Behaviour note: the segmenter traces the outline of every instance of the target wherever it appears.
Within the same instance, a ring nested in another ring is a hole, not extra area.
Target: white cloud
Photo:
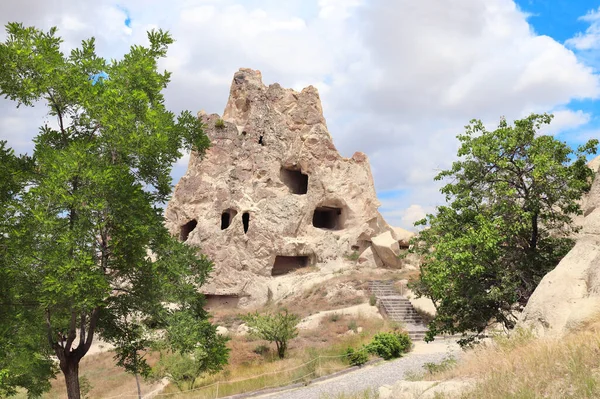
[[[554,117],[550,125],[540,131],[544,134],[554,135],[560,132],[571,130],[585,125],[591,121],[591,114],[584,112],[581,110],[574,111],[569,109],[562,109],[551,112],[554,116]]]
[[[590,23],[590,26],[586,29],[585,33],[580,32],[574,37],[566,41],[565,44],[578,50],[591,50],[600,48],[600,7],[596,10],[590,10],[586,15],[579,18],[581,20]]]
[[[120,2],[120,8],[111,1],[83,2],[72,0],[46,2],[24,0],[17,2],[0,2],[0,19],[3,23],[14,20],[45,28],[58,24],[67,48],[92,35],[96,36],[98,52],[106,58],[121,56],[132,43],[145,43],[146,30],[156,26],[170,30],[176,40],[162,66],[173,72],[173,80],[166,93],[167,105],[177,111],[184,109],[223,112],[233,74],[240,66],[261,69],[266,84],[278,82],[283,86],[298,88],[310,84],[319,88],[329,128],[341,153],[347,156],[358,150],[369,155],[378,192],[403,189],[409,193],[385,205],[384,213],[395,225],[407,223],[419,206],[429,210],[442,199],[432,178],[442,169],[448,168],[455,156],[458,144],[455,137],[472,118],[496,122],[502,114],[510,120],[535,112],[557,110],[552,133],[582,126],[590,120],[590,114],[565,108],[572,99],[598,98],[600,91],[599,75],[580,61],[572,51],[549,37],[536,35],[512,0],[456,0],[449,6],[447,0],[397,1],[365,0],[219,1],[180,0],[171,2],[132,0]],[[39,116],[14,111],[12,103],[0,101],[0,137],[23,149],[39,124]],[[596,10],[584,18],[590,23],[589,35],[600,19]],[[131,20],[130,28],[124,25],[129,16]],[[184,165],[177,164],[178,175]]]

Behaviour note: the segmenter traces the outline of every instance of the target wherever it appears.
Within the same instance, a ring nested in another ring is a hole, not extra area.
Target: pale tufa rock
[[[600,312],[600,179],[597,175],[591,190],[585,202],[583,228],[577,239],[575,246],[561,261],[556,268],[547,274],[541,281],[529,300],[521,316],[520,325],[527,327],[532,327],[539,335],[560,336],[588,321]]]
[[[340,259],[354,251],[361,252],[370,246],[372,237],[393,229],[381,218],[368,159],[365,154],[357,152],[350,158],[340,157],[328,132],[317,90],[312,85],[299,92],[283,88],[278,84],[264,85],[259,71],[240,69],[234,76],[228,101],[223,116],[199,114],[212,144],[203,158],[191,153],[187,171],[177,185],[165,213],[167,228],[187,243],[198,248],[214,262],[214,269],[209,282],[202,287],[205,293],[213,295],[237,295],[240,299],[237,306],[264,303],[269,299],[269,287],[278,276],[298,268]],[[285,297],[285,293],[279,291],[276,296]]]
[[[374,252],[385,265],[385,266],[395,268],[401,266],[401,261],[398,257],[400,253],[398,240],[395,239],[390,231],[387,231],[372,238],[372,247]]]

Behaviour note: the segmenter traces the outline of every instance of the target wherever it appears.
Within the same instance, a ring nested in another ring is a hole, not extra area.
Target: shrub
[[[336,322],[341,319],[342,316],[340,314],[336,313],[332,313],[329,317],[329,321],[334,322]]]
[[[431,374],[435,374],[447,371],[454,367],[457,362],[455,358],[451,356],[445,358],[439,363],[427,362],[422,366]]]
[[[268,353],[270,349],[269,348],[267,345],[261,344],[262,345],[257,345],[253,350],[253,352],[259,355],[264,355]]]
[[[366,346],[366,350],[370,353],[374,354],[386,360],[400,357],[404,353],[411,349],[412,343],[407,333],[380,333],[375,335],[372,341]]]
[[[375,306],[377,302],[377,299],[375,295],[373,294],[371,294],[369,299],[369,303],[371,306]]]
[[[345,258],[350,261],[352,261],[354,262],[358,260],[360,256],[359,252],[355,250],[353,252],[345,254]]]
[[[298,336],[298,331],[296,327],[300,320],[299,316],[294,314],[288,313],[287,308],[274,314],[267,313],[262,315],[257,312],[241,316],[242,320],[246,322],[252,335],[270,342],[275,342],[279,358],[283,360],[288,345],[288,341]]]
[[[348,326],[348,330],[352,330],[355,333],[359,332],[358,331],[358,327],[357,323],[355,319],[353,319],[349,321]]]
[[[217,119],[215,123],[215,127],[219,129],[223,129],[225,126],[224,120],[222,119]]]
[[[346,352],[347,358],[351,366],[361,366],[368,361],[368,353],[365,347],[355,350],[352,348],[348,348]]]
[[[407,332],[396,332],[395,334],[400,344],[401,349],[401,353],[405,353],[409,352],[412,347],[412,341]]]

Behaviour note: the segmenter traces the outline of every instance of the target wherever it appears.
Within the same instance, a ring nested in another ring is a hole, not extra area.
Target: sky
[[[146,44],[146,31],[157,27],[170,31],[176,40],[161,67],[173,72],[172,81],[165,93],[167,106],[174,111],[188,110],[222,114],[234,72],[242,66],[260,70],[265,84],[277,83],[299,90],[311,84],[319,90],[328,127],[338,151],[348,158],[357,150],[368,154],[382,213],[390,224],[407,228],[444,201],[434,176],[455,160],[458,143],[456,138],[472,118],[480,119],[490,128],[494,128],[502,115],[510,121],[535,112],[552,112],[556,117],[546,132],[574,146],[600,136],[600,0],[335,0],[169,0],[95,0],[24,0],[0,2],[0,23],[16,21],[43,29],[58,26],[65,52],[79,45],[82,39],[96,37],[98,55],[108,59],[122,57],[132,44]],[[16,109],[15,104],[0,97],[0,140],[5,140],[19,153],[31,153],[38,127],[49,118],[43,106]],[[174,183],[186,172],[186,156],[174,166]],[[0,41],[7,36],[0,31]]]

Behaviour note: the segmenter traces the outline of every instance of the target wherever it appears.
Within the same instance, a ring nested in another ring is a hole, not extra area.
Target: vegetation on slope
[[[545,398],[552,399],[575,398],[600,398],[600,322],[595,321],[577,331],[570,333],[562,338],[537,339],[530,330],[517,330],[509,339],[504,336],[497,337],[490,343],[481,345],[467,352],[454,367],[442,372],[429,375],[426,379],[437,380],[474,378],[477,382],[474,390],[463,393],[462,398],[467,399]]]
[[[420,280],[413,286],[417,294],[431,298],[438,311],[430,324],[427,339],[431,340],[439,333],[463,334],[462,344],[466,344],[482,336],[489,324],[499,322],[509,329],[514,327],[519,306],[524,306],[543,276],[554,267],[573,245],[571,234],[575,229],[571,218],[581,212],[578,200],[589,190],[593,174],[586,164],[586,155],[596,153],[598,140],[592,140],[574,151],[567,144],[547,135],[539,134],[539,130],[550,123],[552,115],[533,115],[509,125],[503,118],[495,131],[487,131],[481,121],[472,121],[466,128],[465,134],[458,136],[461,146],[458,153],[459,158],[450,170],[442,171],[435,179],[449,181],[441,190],[446,196],[447,205],[438,207],[436,215],[430,215],[418,223],[429,226],[414,241],[416,251],[423,256]]]

